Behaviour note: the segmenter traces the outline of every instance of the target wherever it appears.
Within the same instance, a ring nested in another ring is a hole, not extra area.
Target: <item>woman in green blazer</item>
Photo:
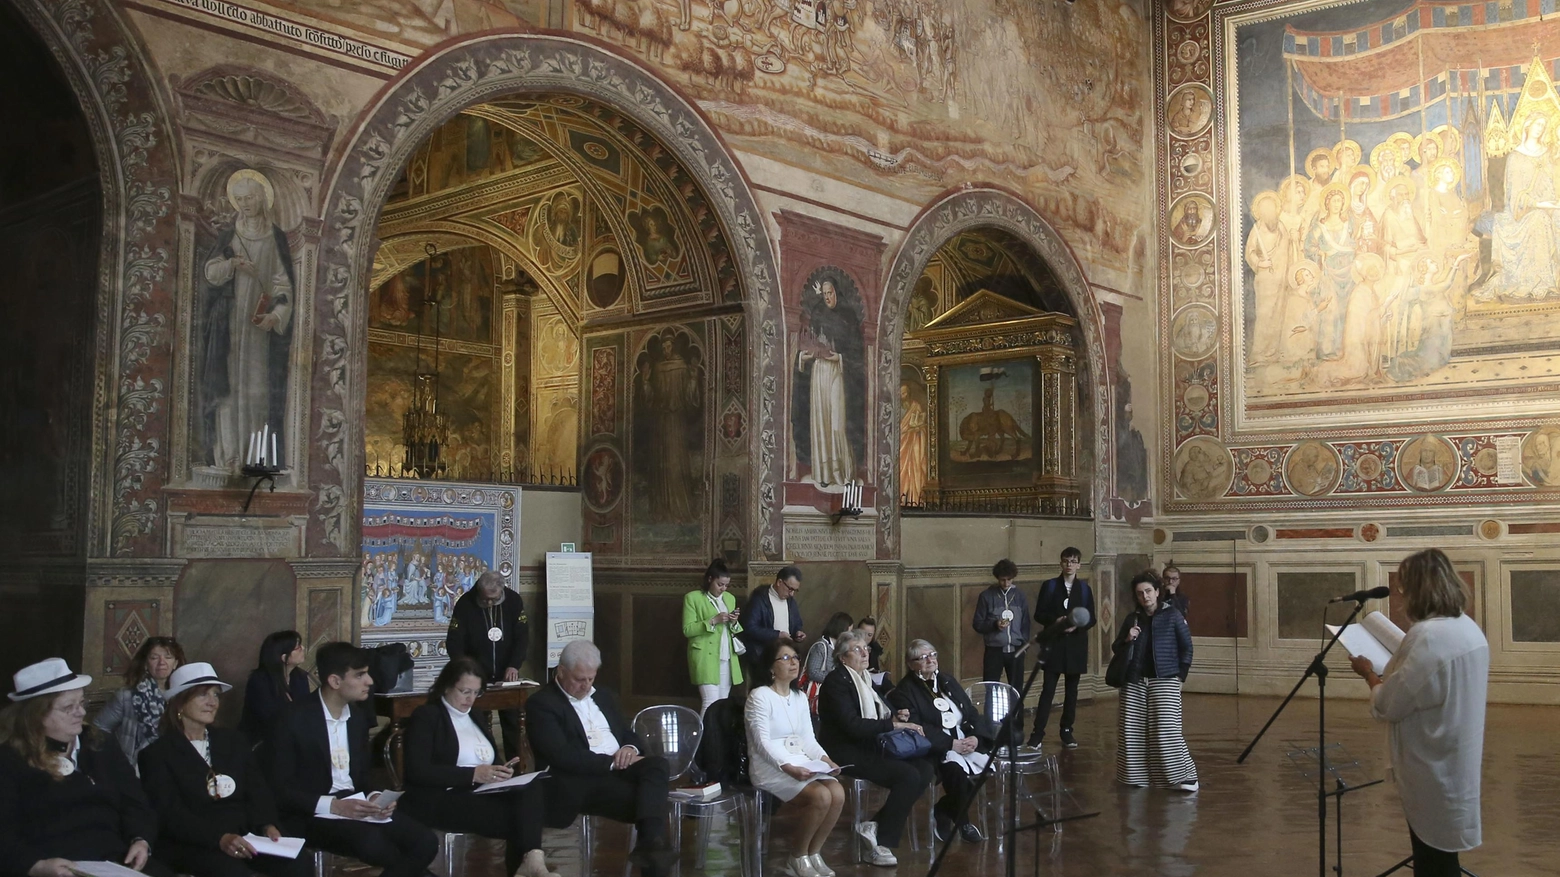
[[[683,608],[683,632],[689,641],[688,658],[692,682],[699,687],[701,698],[701,715],[714,701],[728,697],[732,684],[740,684],[743,680],[740,663],[737,659],[741,645],[735,634],[741,632],[734,596],[726,592],[730,583],[730,573],[723,561],[717,558],[706,569],[703,590],[691,592],[685,596]]]

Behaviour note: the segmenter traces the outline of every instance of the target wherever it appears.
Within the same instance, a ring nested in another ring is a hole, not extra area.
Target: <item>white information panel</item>
[[[547,552],[545,569],[547,604],[547,668],[557,667],[562,649],[569,641],[579,639],[593,640],[594,616],[592,554],[588,552]]]

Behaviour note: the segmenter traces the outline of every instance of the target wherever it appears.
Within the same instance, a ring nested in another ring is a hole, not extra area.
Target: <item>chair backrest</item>
[[[1009,684],[996,681],[984,681],[973,684],[966,689],[966,693],[975,707],[984,718],[999,725],[1010,717],[1015,710],[1022,711],[1022,705],[1017,690]]]
[[[643,743],[642,754],[646,756],[660,756],[668,761],[671,781],[676,781],[685,777],[692,763],[703,733],[702,720],[695,710],[683,706],[662,705],[649,707],[639,712],[633,720],[633,727]]]

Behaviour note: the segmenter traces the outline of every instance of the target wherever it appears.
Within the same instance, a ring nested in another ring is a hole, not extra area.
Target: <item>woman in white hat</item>
[[[213,727],[220,704],[220,694],[232,687],[219,679],[209,663],[198,662],[180,666],[171,676],[161,736],[140,755],[141,776],[146,792],[161,817],[162,831],[158,856],[180,872],[206,877],[250,877],[253,873],[307,877],[312,870],[307,860],[258,855],[244,837],[248,833],[279,840],[277,809],[252,746],[240,731]]]
[[[15,674],[9,705],[0,711],[0,874],[9,877],[70,877],[75,862],[110,861],[162,877],[171,877],[172,872],[151,858],[151,843],[157,835],[157,819],[121,749],[108,736],[83,725],[86,711],[83,689],[91,683],[91,677],[72,672],[64,659],[52,658],[27,666]]]

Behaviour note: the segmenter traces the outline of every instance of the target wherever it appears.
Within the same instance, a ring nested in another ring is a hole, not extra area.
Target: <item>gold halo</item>
[[[1399,163],[1404,163],[1412,157],[1414,136],[1407,132],[1396,132],[1387,138],[1386,143],[1392,144],[1398,155]]]
[[[1397,163],[1398,153],[1396,146],[1390,140],[1379,144],[1371,150],[1369,163],[1371,167],[1375,169],[1379,172],[1383,162],[1383,156],[1388,154],[1392,155],[1395,164]]]
[[[233,173],[229,178],[226,185],[226,194],[229,202],[235,210],[239,210],[234,193],[235,186],[240,182],[245,181],[254,182],[261,186],[265,199],[265,207],[268,212],[273,209],[275,201],[275,193],[271,182],[262,174],[254,169],[244,168]]]
[[[1374,189],[1377,183],[1377,177],[1376,172],[1368,165],[1364,164],[1360,164],[1353,167],[1344,181],[1345,186],[1352,189],[1352,183],[1357,176],[1364,176],[1367,180],[1367,192]]]
[[[1461,151],[1461,143],[1462,135],[1457,127],[1449,124],[1444,124],[1433,129],[1431,133],[1437,135],[1441,140],[1443,155],[1447,155]]]
[[[1325,157],[1330,161],[1335,161],[1332,150],[1324,147],[1320,147],[1313,150],[1307,155],[1304,166],[1308,174],[1312,172],[1312,166],[1317,159],[1321,157]]]
[[[1373,282],[1380,279],[1385,274],[1385,262],[1382,257],[1373,253],[1360,253],[1355,256],[1354,267],[1362,276],[1366,282]]]
[[[1431,132],[1427,132],[1415,138],[1413,149],[1413,156],[1421,165],[1425,164],[1422,151],[1423,145],[1428,142],[1434,142],[1438,151],[1438,157],[1441,152],[1444,151],[1444,147],[1438,135]]]
[[[1314,279],[1319,278],[1321,274],[1321,268],[1316,262],[1309,260],[1304,260],[1293,266],[1289,271],[1289,280],[1291,285],[1298,287],[1298,276],[1301,271],[1309,271]]]
[[[1542,116],[1546,118],[1547,124],[1539,142],[1552,141],[1555,135],[1555,124],[1560,112],[1555,105],[1547,101],[1537,101],[1529,102],[1525,99],[1514,114],[1508,128],[1508,138],[1512,149],[1526,141],[1526,128],[1535,116]]]
[[[1337,192],[1343,200],[1343,209],[1347,211],[1351,196],[1344,184],[1334,182],[1323,188],[1318,200],[1319,208],[1318,214],[1320,218],[1325,219],[1327,215],[1327,203],[1333,192]]]
[[[1311,193],[1311,188],[1312,184],[1309,178],[1301,174],[1292,174],[1282,179],[1276,189],[1277,192],[1283,192],[1288,188],[1297,184],[1303,189],[1303,198],[1308,198]],[[1282,197],[1279,202],[1283,203]]]
[[[1454,172],[1453,185],[1457,185],[1462,180],[1463,172],[1461,164],[1455,159],[1448,157],[1443,157],[1430,164],[1426,178],[1426,186],[1433,186],[1438,172],[1443,167],[1450,167]]]
[[[1412,178],[1405,176],[1399,176],[1392,179],[1387,185],[1387,193],[1389,205],[1392,199],[1393,192],[1401,188],[1407,188],[1409,200],[1412,200],[1417,195],[1417,186]]]
[[[1267,190],[1257,194],[1252,200],[1250,205],[1252,216],[1255,217],[1257,213],[1257,204],[1265,200],[1270,200],[1274,203],[1275,209],[1281,208],[1281,205],[1276,191],[1271,190]]]
[[[1364,154],[1359,143],[1351,139],[1344,139],[1336,143],[1332,149],[1335,164],[1341,166],[1343,163],[1339,157],[1339,153],[1346,148],[1352,149],[1355,154],[1357,159],[1356,164],[1360,162],[1357,160],[1363,158]]]

